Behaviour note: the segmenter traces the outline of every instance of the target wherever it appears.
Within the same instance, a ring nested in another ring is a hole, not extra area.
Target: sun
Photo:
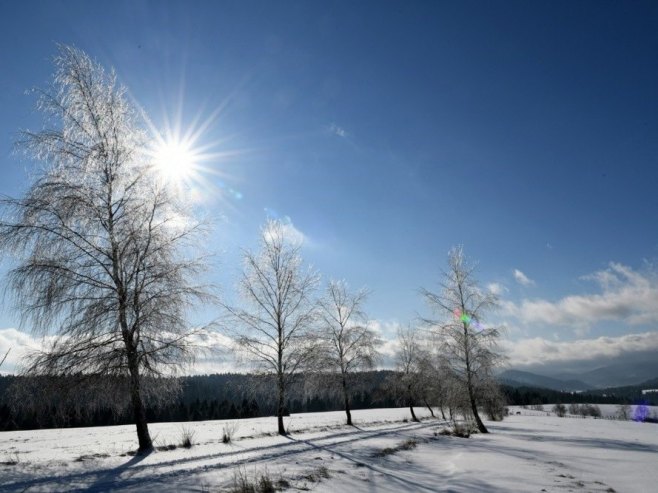
[[[173,119],[165,116],[163,128],[156,127],[150,119],[145,119],[150,131],[147,145],[143,150],[148,163],[149,174],[161,186],[172,192],[175,196],[192,204],[225,199],[242,200],[242,193],[230,187],[225,181],[231,177],[219,166],[226,161],[242,154],[243,150],[217,150],[225,144],[225,140],[213,140],[208,142],[205,133],[215,121],[219,113],[218,108],[204,121],[199,113],[188,127],[184,127],[180,113]]]
[[[187,182],[192,178],[198,166],[196,153],[188,143],[175,140],[160,141],[153,152],[153,164],[158,173],[168,182],[178,185]]]

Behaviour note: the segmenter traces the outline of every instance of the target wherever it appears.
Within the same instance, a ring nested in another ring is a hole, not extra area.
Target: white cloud
[[[327,127],[329,132],[343,138],[347,137],[348,134],[345,129],[341,127],[334,123],[332,123]]]
[[[233,355],[232,346],[232,339],[218,332],[210,331],[203,331],[189,337],[189,341],[198,352],[195,363],[189,368],[185,369],[187,374],[203,374],[229,372],[235,372],[240,370]],[[13,328],[0,329],[0,359],[10,349],[7,359],[0,370],[1,374],[11,374],[16,372],[21,360],[28,352],[41,349],[44,345],[44,340]],[[47,343],[52,338],[45,338]]]
[[[508,291],[508,289],[503,285],[501,283],[493,282],[494,283],[489,283],[487,286],[488,291],[493,294],[497,296],[501,295],[503,293]]]
[[[527,286],[534,285],[535,283],[532,279],[528,278],[523,272],[517,269],[514,269],[513,274],[515,281],[523,286]]]
[[[590,326],[602,321],[618,321],[633,325],[638,325],[658,322],[658,281],[653,274],[642,274],[622,264],[611,263],[607,269],[585,276],[581,279],[595,282],[600,287],[601,293],[566,296],[555,302],[543,299],[524,299],[519,303],[503,302],[502,307],[505,312],[526,324],[534,324],[539,323],[574,327],[577,334],[584,334]]]
[[[538,337],[512,341],[501,341],[502,346],[510,359],[509,364],[513,366],[547,365],[548,364],[574,361],[607,360],[635,353],[658,351],[658,331],[635,334],[629,334],[617,337],[602,337],[591,339],[583,339],[567,342],[553,341]]]
[[[18,330],[14,328],[9,328],[5,329],[0,329],[0,360],[9,349],[9,353],[3,365],[0,369],[0,373],[6,374],[9,373],[15,373],[22,358],[28,353],[32,351],[41,349],[44,341],[40,338],[36,338],[27,333]]]
[[[289,216],[284,216],[283,218],[277,219],[282,226],[282,232],[285,238],[289,241],[295,244],[300,244],[304,243],[306,246],[310,246],[310,242],[308,237],[300,230],[295,226]],[[269,241],[272,239],[270,230],[265,232],[265,239]]]

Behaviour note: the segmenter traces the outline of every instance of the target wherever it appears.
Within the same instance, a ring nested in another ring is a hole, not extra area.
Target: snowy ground
[[[356,428],[343,426],[344,414],[339,412],[294,415],[287,419],[290,438],[274,435],[275,422],[273,418],[242,420],[231,445],[220,442],[226,421],[153,424],[151,429],[157,445],[179,444],[182,426],[194,430],[196,445],[190,449],[179,448],[156,452],[146,457],[124,455],[136,446],[133,426],[68,429],[0,433],[0,491],[207,491],[227,491],[238,472],[253,477],[265,473],[275,481],[286,480],[289,491],[310,490],[320,493],[453,491],[550,492],[580,491],[656,492],[658,480],[658,425],[604,420],[559,418],[524,410],[500,423],[487,423],[492,433],[488,435],[475,435],[468,439],[437,435],[447,425],[439,419],[425,419],[420,423],[402,422],[409,414],[404,408],[354,411]],[[410,450],[395,450],[410,439],[418,445]],[[428,411],[419,409],[417,413],[426,418]],[[386,448],[393,449],[394,454],[381,453]]]
[[[525,408],[518,406],[510,406],[510,411],[514,412],[518,411],[525,415],[555,415],[552,411],[553,405],[551,404],[546,404],[542,406],[544,413],[537,412],[529,406]],[[618,419],[619,405],[609,404],[595,404],[601,411],[601,417],[608,419]],[[647,416],[658,417],[658,406],[643,406],[645,412]],[[628,416],[628,420],[634,420],[638,406],[636,405],[630,405],[629,407],[630,411]],[[572,415],[568,412],[567,417],[579,418],[583,419],[581,415]],[[566,405],[568,410],[569,405]]]

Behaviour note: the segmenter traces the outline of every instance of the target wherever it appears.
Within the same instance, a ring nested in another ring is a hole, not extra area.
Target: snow
[[[356,427],[345,427],[343,412],[297,414],[285,419],[290,437],[277,436],[275,418],[240,419],[232,444],[221,443],[223,429],[236,421],[217,421],[151,424],[150,428],[157,447],[180,443],[183,426],[195,432],[195,447],[155,452],[145,457],[124,455],[136,446],[134,426],[125,426],[25,431],[0,433],[0,463],[19,461],[14,465],[0,465],[0,491],[158,491],[222,491],[231,485],[237,471],[250,477],[267,473],[273,480],[286,479],[292,492],[307,489],[317,492],[407,492],[440,491],[464,492],[483,491],[519,492],[595,491],[654,492],[658,483],[658,425],[597,419],[567,419],[528,410],[497,423],[486,422],[491,434],[477,434],[467,439],[437,434],[448,425],[442,420],[429,418],[428,410],[419,408],[415,412],[424,419],[419,423],[403,422],[410,415],[408,409],[383,409],[352,411]],[[398,448],[409,439],[416,442],[416,448],[383,455],[384,448]]]
[[[529,408],[523,408],[520,406],[510,406],[510,411],[530,415],[552,415],[553,404],[545,404],[543,406],[544,412],[533,410]],[[592,404],[601,410],[601,416],[604,418],[612,418],[617,419],[619,409],[619,405],[611,404]],[[644,406],[649,416],[658,416],[658,406]],[[635,415],[638,405],[630,405],[629,420],[632,420]],[[582,415],[574,415],[567,413],[567,417],[582,419]],[[568,410],[569,405],[566,405]]]

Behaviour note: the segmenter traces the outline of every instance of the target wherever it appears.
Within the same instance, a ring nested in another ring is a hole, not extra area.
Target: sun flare
[[[211,200],[242,200],[242,193],[229,186],[227,182],[230,178],[225,171],[221,169],[221,164],[243,153],[239,150],[217,150],[218,146],[223,146],[225,142],[221,140],[207,141],[206,131],[215,121],[219,113],[219,108],[204,120],[198,114],[190,126],[184,127],[180,114],[172,120],[166,116],[163,128],[157,128],[151,121],[147,121],[150,131],[150,143],[145,150],[149,161],[149,167],[153,177],[161,184],[181,198],[192,203],[205,202]]]
[[[165,179],[176,184],[187,181],[191,178],[197,165],[195,153],[186,143],[175,141],[165,141],[159,143],[153,154],[155,168],[162,176]]]

